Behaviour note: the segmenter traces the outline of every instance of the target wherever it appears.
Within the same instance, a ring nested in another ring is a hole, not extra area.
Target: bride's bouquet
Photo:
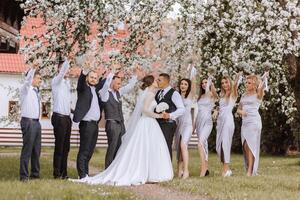
[[[169,109],[169,105],[167,103],[163,102],[159,103],[156,107],[156,111],[157,113],[161,113]]]

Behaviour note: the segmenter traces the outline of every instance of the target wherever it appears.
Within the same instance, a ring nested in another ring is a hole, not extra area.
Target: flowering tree
[[[271,129],[274,133],[279,129],[279,134],[283,137],[287,135],[286,130],[290,129],[286,123],[293,122],[296,112],[295,96],[289,80],[289,67],[285,65],[284,60],[287,55],[293,55],[298,56],[300,41],[298,36],[291,33],[299,28],[296,18],[300,16],[300,8],[294,3],[290,1],[283,7],[277,2],[273,0],[264,0],[260,1],[252,0],[245,1],[241,0],[207,0],[206,2],[188,1],[182,1],[182,12],[185,17],[181,20],[185,22],[180,28],[181,37],[187,45],[183,47],[175,44],[175,48],[180,49],[186,52],[190,48],[194,49],[199,48],[201,56],[201,60],[199,66],[203,73],[209,69],[216,72],[215,76],[219,81],[221,76],[225,74],[232,76],[237,72],[242,70],[248,73],[262,74],[265,68],[270,68],[270,90],[263,107],[270,112],[264,112],[263,116],[274,123],[268,125],[278,129]]]
[[[58,54],[66,55],[72,51],[80,55],[94,49],[90,62],[95,67],[100,66],[107,67],[116,64],[127,70],[137,62],[146,69],[150,68],[154,62],[159,62],[168,71],[176,77],[181,77],[189,63],[195,63],[202,74],[214,71],[218,81],[224,73],[233,76],[238,71],[242,70],[248,73],[262,74],[265,69],[270,67],[270,91],[267,95],[263,108],[273,112],[264,112],[264,117],[273,119],[274,124],[268,126],[278,127],[286,123],[280,119],[286,119],[289,125],[293,122],[296,111],[295,96],[291,86],[289,72],[291,63],[283,61],[290,57],[297,58],[300,44],[298,33],[298,18],[300,14],[300,9],[297,5],[298,1],[252,0],[208,0],[204,1],[194,0],[142,0],[138,1],[128,0],[101,1],[95,0],[54,0],[28,0],[22,5],[28,17],[42,17],[46,29],[44,34],[25,37],[27,42],[22,51],[25,55],[29,63],[34,59],[41,58],[41,70],[43,74],[52,76],[55,70],[54,65]],[[119,47],[109,55],[109,60],[103,58],[104,45],[107,40],[112,47]],[[125,27],[128,32],[127,38],[112,38],[120,25]],[[169,15],[175,4],[180,6],[179,18],[170,20]],[[95,45],[90,46],[92,40],[96,41]],[[274,113],[275,117],[268,114]],[[167,31],[164,27],[168,27]]]

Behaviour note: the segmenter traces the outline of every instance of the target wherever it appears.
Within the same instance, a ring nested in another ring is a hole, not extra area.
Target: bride
[[[159,125],[155,119],[163,117],[159,114],[154,113],[154,109],[156,106],[156,102],[154,99],[157,86],[154,76],[150,75],[143,78],[142,92],[139,94],[135,108],[129,120],[126,133],[122,138],[122,144],[118,151],[114,160],[106,170],[92,177],[87,177],[83,179],[75,180],[70,180],[74,182],[80,182],[90,184],[107,184],[111,185],[124,186],[144,184],[147,182],[159,182],[172,180],[173,176],[173,169],[167,145],[164,137]]]

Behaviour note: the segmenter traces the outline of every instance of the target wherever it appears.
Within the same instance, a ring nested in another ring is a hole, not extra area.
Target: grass
[[[170,182],[161,184],[164,186],[175,188],[187,192],[199,195],[211,197],[215,199],[226,200],[240,199],[255,200],[265,199],[268,200],[274,199],[283,200],[287,199],[292,200],[300,200],[300,157],[261,156],[259,170],[259,176],[251,177],[246,177],[245,174],[242,155],[232,155],[231,168],[233,172],[233,176],[224,178],[220,176],[221,170],[221,166],[217,157],[216,154],[210,154],[209,163],[210,177],[199,177],[199,160],[197,150],[191,150],[190,153],[190,167],[189,167],[191,178],[184,180],[176,178]]]
[[[19,156],[13,155],[15,156],[0,157],[1,168],[0,173],[0,199],[31,199],[55,199],[59,200],[66,199],[100,200],[105,200],[124,199],[128,200],[135,199],[140,199],[135,194],[124,189],[124,188],[108,186],[93,186],[81,184],[77,184],[64,180],[54,180],[52,177],[52,157],[53,149],[47,148],[43,148],[44,157],[43,155],[40,160],[41,168],[41,179],[29,181],[28,183],[23,183],[19,181]],[[0,148],[0,153],[19,153],[21,149],[17,148]],[[77,177],[77,171],[73,168],[69,168],[68,171],[70,177]],[[77,149],[72,149],[70,156],[72,160],[76,158]],[[95,156],[92,161],[96,163],[97,161]]]
[[[243,165],[243,157],[240,155],[233,154],[231,168],[234,176],[226,178],[220,177],[221,166],[216,154],[210,153],[209,162],[210,177],[199,178],[199,169],[200,161],[196,150],[190,150],[190,178],[186,180],[176,178],[172,181],[160,184],[161,186],[174,188],[186,192],[221,200],[234,199],[256,200],[265,199],[270,200],[274,199],[285,200],[285,199],[292,200],[300,199],[300,156],[291,157],[271,156],[261,155],[259,171],[260,176],[252,177],[246,177]],[[134,194],[123,188],[106,186],[91,186],[79,184],[74,184],[67,181],[57,180],[52,180],[52,157],[53,149],[49,148],[43,148],[44,155],[41,160],[41,165],[42,179],[37,181],[32,181],[27,184],[18,182],[18,175],[19,165],[18,156],[8,157],[0,157],[1,168],[0,175],[0,199],[138,199]],[[93,167],[103,169],[104,163],[105,149],[96,149],[93,157],[90,163]],[[14,148],[0,148],[0,152],[18,152],[21,150]],[[70,153],[70,159],[75,161],[78,149],[73,148]],[[77,177],[76,169],[70,167],[69,174],[72,177]],[[175,161],[173,161],[174,169],[176,169]]]

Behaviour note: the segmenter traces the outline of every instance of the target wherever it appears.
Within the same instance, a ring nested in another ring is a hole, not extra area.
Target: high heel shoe
[[[209,175],[209,170],[207,169],[204,174],[200,172],[200,177],[204,177]]]
[[[206,170],[204,177],[205,176],[209,176],[209,170]]]

